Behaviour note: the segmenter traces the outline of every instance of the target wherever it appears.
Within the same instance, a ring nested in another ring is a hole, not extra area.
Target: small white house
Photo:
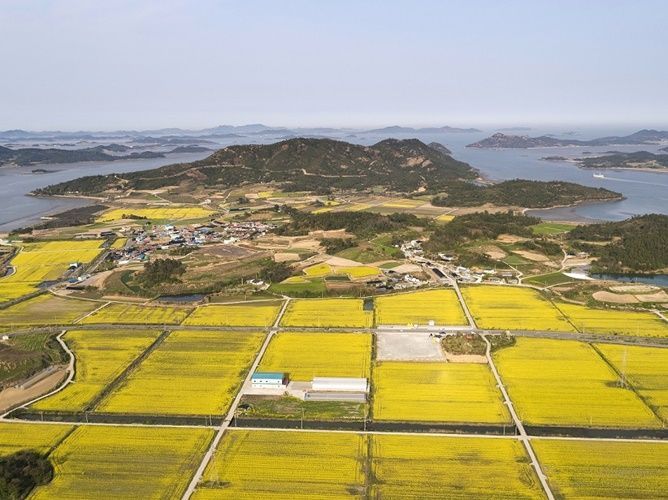
[[[322,377],[314,377],[311,386],[312,391],[337,392],[359,392],[366,393],[369,389],[368,380],[365,378],[344,378]]]
[[[252,375],[251,382],[252,388],[265,389],[286,389],[288,382],[288,378],[285,373],[279,372],[256,372]]]

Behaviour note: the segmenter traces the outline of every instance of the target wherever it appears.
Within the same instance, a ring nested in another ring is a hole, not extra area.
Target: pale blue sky
[[[196,127],[254,122],[291,126],[472,125],[578,123],[656,126],[668,124],[668,1],[565,0],[497,1],[392,1],[312,0],[308,1],[126,0],[0,0],[0,128],[55,129],[103,129],[175,126]]]

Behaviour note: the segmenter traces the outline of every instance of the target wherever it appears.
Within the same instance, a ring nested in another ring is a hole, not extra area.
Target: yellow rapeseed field
[[[181,498],[213,435],[212,429],[145,427],[83,426],[78,427],[50,456],[55,470],[55,477],[50,483],[35,490],[30,498],[39,499],[130,498],[144,499],[151,498]]]
[[[98,218],[97,222],[106,222],[123,219],[125,215],[133,215],[137,217],[143,217],[150,220],[180,221],[184,220],[204,218],[214,214],[216,212],[197,206],[166,206],[164,207],[150,207],[146,208],[132,207],[113,209],[106,211]]]
[[[119,388],[102,401],[97,410],[104,412],[152,414],[219,415],[226,411],[260,346],[264,335],[260,333],[237,332],[189,331],[173,331],[140,365],[122,384]]]
[[[366,455],[367,445],[365,436],[352,433],[305,433],[278,431],[256,431],[229,429],[223,437],[212,461],[204,474],[204,481],[195,492],[194,499],[271,499],[300,500],[334,498],[363,498],[365,489],[364,459]]]
[[[624,311],[596,309],[575,304],[557,303],[558,308],[562,311],[581,332],[590,333],[612,334],[616,333],[625,335],[651,337],[668,337],[668,323],[651,312]]]
[[[123,249],[126,244],[128,240],[127,238],[117,238],[112,244],[110,247],[112,249]]]
[[[377,363],[373,371],[374,395],[373,400],[373,416],[375,420],[456,422],[491,423],[504,423],[510,421],[509,414],[503,404],[501,394],[495,386],[495,381],[488,366],[484,364],[468,364],[433,362],[404,362],[385,361]]]
[[[12,259],[11,264],[15,271],[11,275],[0,278],[0,302],[11,300],[36,291],[39,284],[44,281],[55,280],[61,277],[72,263],[87,264],[94,260],[101,251],[101,240],[74,240],[70,241],[50,241],[31,243],[23,243],[17,255]]]
[[[434,219],[438,222],[445,223],[451,222],[455,217],[454,215],[444,214],[438,216]]]
[[[408,199],[392,199],[392,200],[382,203],[381,207],[392,208],[416,208],[425,204],[425,201],[420,200]]]
[[[335,269],[335,274],[342,275],[346,275],[353,279],[368,278],[379,275],[381,272],[379,268],[374,266],[351,266],[345,267],[339,267]]]
[[[75,354],[75,377],[72,383],[67,386],[61,391],[45,399],[36,402],[31,408],[38,410],[83,411],[105,387],[112,381],[157,338],[159,332],[136,330],[73,330],[65,333],[64,340]]]
[[[456,294],[454,290],[445,289],[412,292],[393,295],[375,297],[376,324],[380,325],[397,324],[412,324],[427,325],[429,321],[434,321],[438,325],[466,325],[467,321]]]
[[[275,303],[257,302],[259,303],[220,305],[210,305],[198,307],[183,323],[184,326],[192,325],[233,326],[267,327],[273,325],[281,306],[279,303]]]
[[[649,443],[645,442],[582,441],[540,439],[532,441],[532,445],[548,478],[549,483],[557,498],[617,498],[654,499],[665,498],[668,484],[668,443],[664,442]]]
[[[363,300],[351,298],[338,298],[334,299],[299,299],[291,301],[281,321],[281,325],[287,327],[356,327],[367,328],[371,327],[373,320],[372,311],[363,311]]]
[[[668,423],[668,349],[637,346],[633,346],[606,344],[598,344],[597,348],[625,379],[627,383],[637,390],[645,400],[666,423]]]
[[[32,423],[0,423],[0,457],[8,455],[21,450],[32,450],[42,453],[47,453],[63,439],[67,433],[71,431],[72,426],[68,425],[44,425]]]
[[[310,277],[321,277],[330,275],[333,271],[330,265],[324,263],[320,263],[306,268],[303,270],[304,274]]]
[[[619,386],[619,378],[590,345],[578,341],[522,338],[517,338],[516,346],[502,349],[494,354],[497,367],[521,419],[526,423],[541,425],[563,425],[605,427],[630,427],[653,428],[661,425],[651,411],[634,392]]]
[[[180,324],[187,316],[191,309],[187,308],[179,307],[146,306],[134,304],[120,303],[111,303],[82,320],[81,324],[102,324],[106,323],[117,324],[154,324],[158,325],[167,324]]]
[[[489,498],[510,500],[543,498],[542,489],[521,443],[517,440],[503,439],[465,438],[421,435],[410,436],[396,435],[374,435],[369,438],[371,442],[372,470],[373,475],[370,498],[397,499],[420,499]]]
[[[535,290],[528,288],[505,286],[481,285],[483,286],[468,286],[461,289],[467,305],[473,316],[478,327],[486,329],[511,330],[549,330],[569,332],[575,332],[574,328],[551,302],[544,298]]]
[[[100,306],[99,302],[63,298],[46,293],[30,299],[22,301],[5,309],[0,309],[0,324],[5,325],[64,325],[69,324]]]
[[[264,371],[288,372],[292,380],[310,381],[313,377],[361,377],[368,378],[371,360],[371,346],[372,338],[370,334],[336,333],[287,333],[281,332],[273,338],[261,361],[259,370]]]

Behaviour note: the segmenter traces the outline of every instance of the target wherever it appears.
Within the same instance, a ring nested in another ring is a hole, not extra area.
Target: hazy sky
[[[175,126],[193,127],[260,122],[272,125],[307,126],[454,125],[581,123],[635,124],[654,127],[668,123],[668,1],[612,0],[443,1],[285,0],[251,1],[185,0],[0,0],[0,129],[103,129]]]

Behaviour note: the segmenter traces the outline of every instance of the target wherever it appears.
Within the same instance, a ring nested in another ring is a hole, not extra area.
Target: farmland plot
[[[566,320],[558,309],[550,302],[533,289],[516,287],[483,285],[462,288],[462,293],[478,327],[486,329],[511,330],[548,330],[570,332],[575,331],[572,325]]]
[[[233,332],[190,331],[173,331],[141,364],[125,381],[98,406],[99,411],[118,413],[199,415],[219,415],[225,412],[242,381],[264,337],[262,333]]]
[[[174,307],[144,306],[134,304],[118,303],[112,303],[99,310],[82,320],[81,324],[102,324],[106,323],[117,324],[154,324],[158,325],[167,324],[180,324],[188,315],[191,309]]]
[[[235,304],[225,305],[210,305],[199,307],[187,318],[183,324],[185,326],[191,325],[224,326],[238,327],[238,326],[261,327],[268,327],[272,325],[277,316],[281,306],[277,304],[258,303],[258,304],[239,305]]]
[[[55,446],[72,430],[72,426],[66,425],[45,425],[30,423],[13,423],[0,423],[0,457],[14,453],[21,450],[33,450],[39,453],[45,453],[49,452],[51,448]]]
[[[181,498],[213,435],[212,429],[141,427],[79,426],[50,456],[56,472],[54,479],[47,485],[38,488],[30,498],[41,499],[126,498]]]
[[[543,498],[541,487],[520,441],[507,439],[459,438],[436,436],[373,435],[371,448],[373,477],[370,498],[396,499],[487,498],[503,499]]]
[[[281,321],[281,326],[288,327],[356,327],[367,328],[371,327],[373,320],[372,311],[363,311],[363,299],[343,298],[341,299],[299,299],[291,301]]]
[[[325,333],[287,333],[281,332],[273,338],[260,363],[259,371],[273,371],[289,373],[291,379],[305,381],[309,381],[314,377],[369,377],[371,358],[371,344],[372,338],[371,334]]]
[[[164,207],[151,207],[137,208],[133,207],[113,209],[106,211],[98,218],[98,222],[106,222],[123,219],[130,215],[145,218],[151,220],[178,221],[193,219],[204,218],[216,213],[198,206],[186,206],[182,207],[172,206],[166,206]]]
[[[510,417],[502,401],[500,392],[496,389],[494,379],[487,365],[432,362],[405,362],[383,361],[376,365],[373,372],[374,390],[373,419],[378,420],[485,423],[506,423],[510,421]]]
[[[520,417],[526,424],[543,425],[563,425],[605,427],[628,427],[653,428],[661,425],[650,410],[634,392],[621,386],[620,381],[615,373],[588,344],[575,341],[522,338],[517,338],[516,346],[498,351],[494,355],[495,363]]]
[[[376,317],[376,323],[380,325],[399,324],[405,325],[410,324],[426,325],[433,321],[438,325],[468,325],[467,321],[456,294],[454,290],[439,289],[375,297]]]
[[[100,303],[91,301],[63,298],[46,293],[27,300],[22,301],[5,309],[0,309],[0,324],[5,325],[61,325],[70,324],[79,318],[99,307]]]
[[[349,433],[305,433],[274,431],[254,431],[230,429],[224,436],[214,457],[204,474],[204,481],[193,495],[195,500],[220,498],[243,499],[299,499],[303,500],[315,498],[362,498],[365,490],[364,458],[366,454],[367,445],[365,436]]]
[[[668,481],[668,443],[664,442],[649,443],[645,442],[579,441],[539,439],[531,441],[552,489],[558,498],[641,498],[654,499],[665,498]]]
[[[146,349],[158,337],[158,332],[152,331],[130,330],[75,330],[65,333],[64,340],[75,354],[75,377],[72,383],[67,386],[61,391],[47,398],[37,402],[30,407],[35,410],[83,411],[106,386],[122,373],[124,369]]]
[[[611,334],[620,334],[632,336],[659,337],[668,337],[668,323],[651,312],[626,311],[594,309],[575,304],[557,303],[558,307],[582,333]]]

